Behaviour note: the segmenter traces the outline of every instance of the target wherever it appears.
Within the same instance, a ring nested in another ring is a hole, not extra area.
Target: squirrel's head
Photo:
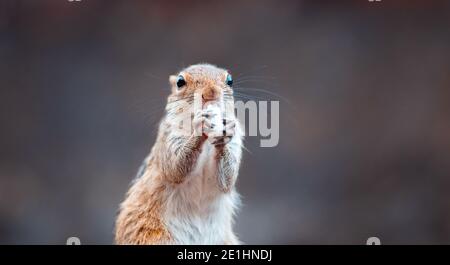
[[[173,125],[172,129],[177,128],[190,135],[193,128],[191,125],[195,115],[202,111],[208,110],[215,113],[215,118],[234,117],[235,115],[233,91],[232,87],[233,83],[232,77],[228,71],[209,64],[198,64],[187,67],[177,74],[170,76],[169,81],[171,86],[171,90],[166,107],[166,120]]]
[[[233,101],[233,89],[232,91],[233,80],[231,75],[228,71],[209,64],[196,64],[186,68],[177,74],[170,76],[169,80],[171,87],[171,94],[168,99],[168,103],[183,100],[187,102],[193,101],[195,96],[201,99],[202,105],[213,102],[221,103],[225,103],[229,101]]]

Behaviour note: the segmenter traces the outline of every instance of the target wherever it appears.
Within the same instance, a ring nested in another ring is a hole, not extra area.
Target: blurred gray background
[[[169,90],[168,76],[193,63],[207,62],[228,68],[237,80],[248,80],[241,86],[268,90],[289,100],[281,100],[280,143],[276,148],[260,148],[258,137],[248,137],[238,184],[244,204],[236,220],[236,231],[242,241],[251,244],[364,244],[368,237],[378,236],[384,244],[450,244],[450,1],[383,1],[372,3],[366,0],[342,1],[133,1],[2,0],[0,4],[0,244],[64,244],[69,236],[78,236],[84,244],[112,244],[116,210],[143,158],[147,155],[155,139],[155,126],[161,117]],[[255,98],[278,99],[266,93],[258,93],[246,91]]]

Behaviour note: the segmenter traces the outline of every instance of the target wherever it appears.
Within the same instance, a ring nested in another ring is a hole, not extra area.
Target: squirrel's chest
[[[166,205],[165,222],[170,233],[177,244],[223,244],[227,234],[231,231],[231,222],[234,197],[234,193],[224,194],[217,189],[217,167],[214,156],[213,148],[205,147],[199,156],[196,165],[183,184],[178,185],[171,193]]]
[[[197,159],[196,164],[187,179],[193,180],[200,179],[207,179],[211,178],[216,175],[217,171],[217,161],[215,157],[215,151],[214,147],[208,142],[206,142],[203,147],[202,150]]]

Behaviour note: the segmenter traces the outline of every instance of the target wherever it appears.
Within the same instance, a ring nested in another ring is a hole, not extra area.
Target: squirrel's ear
[[[171,84],[171,89],[172,93],[176,91],[177,91],[177,87],[176,82],[177,84],[178,77],[174,75],[170,75],[169,80],[170,86]]]
[[[174,75],[170,75],[169,80],[170,85],[172,86],[176,86],[176,84],[178,77]]]

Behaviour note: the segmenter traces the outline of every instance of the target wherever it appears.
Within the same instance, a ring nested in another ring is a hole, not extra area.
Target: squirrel
[[[234,215],[241,201],[235,187],[242,154],[243,132],[234,112],[233,80],[228,71],[209,64],[196,64],[188,67],[177,74],[169,77],[172,92],[168,97],[164,115],[159,126],[156,141],[150,153],[144,161],[123,202],[121,203],[115,226],[115,244],[239,244],[240,242],[232,229]],[[191,123],[190,130],[179,130],[180,119]],[[198,102],[196,111],[195,100]]]

